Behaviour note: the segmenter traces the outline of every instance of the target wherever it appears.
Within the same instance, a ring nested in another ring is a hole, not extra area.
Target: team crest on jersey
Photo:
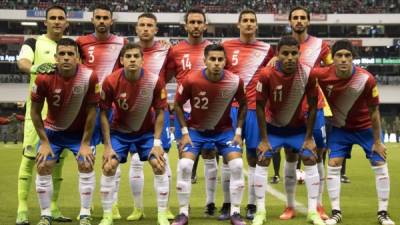
[[[61,93],[61,89],[59,88],[57,89],[55,89],[54,92],[56,94],[60,94]]]
[[[223,98],[228,98],[232,92],[232,90],[221,90],[220,92],[220,96]]]
[[[205,91],[201,91],[201,93],[200,91],[198,95],[201,96],[205,96],[207,93]]]
[[[333,89],[333,85],[327,85],[326,89],[327,93],[327,96],[330,97]]]
[[[147,97],[150,95],[150,92],[146,90],[142,89],[144,90],[140,90],[140,96]]]
[[[261,56],[260,52],[255,52],[255,57],[257,57],[257,58]]]
[[[122,98],[126,98],[127,94],[128,93],[124,92],[120,94],[121,99]]]
[[[106,99],[105,92],[103,91],[101,91],[100,94],[101,99],[104,100]]]
[[[73,87],[73,91],[72,89],[73,94],[74,94],[78,95],[83,93],[83,87],[81,86],[77,86]]]

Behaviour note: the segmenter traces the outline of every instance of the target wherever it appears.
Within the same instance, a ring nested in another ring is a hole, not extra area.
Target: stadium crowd
[[[284,14],[289,12],[291,8],[297,5],[302,5],[307,7],[313,13],[400,13],[400,1],[396,0],[358,0],[354,1],[338,0],[331,1],[319,0],[306,1],[302,0],[285,0],[281,1],[275,0],[264,0],[260,1],[252,0],[212,0],[208,1],[202,0],[174,0],[168,1],[168,4],[160,0],[149,0],[131,1],[125,0],[101,1],[97,0],[93,1],[85,0],[50,0],[46,1],[32,0],[0,0],[0,8],[5,9],[45,9],[53,4],[59,4],[63,6],[68,10],[77,10],[92,11],[96,3],[108,3],[113,10],[117,12],[141,12],[145,11],[154,12],[184,12],[191,7],[202,7],[206,13],[236,13],[245,8],[251,8],[260,13]]]

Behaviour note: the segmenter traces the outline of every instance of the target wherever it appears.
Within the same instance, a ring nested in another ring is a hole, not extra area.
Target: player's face
[[[352,70],[353,55],[352,54],[349,50],[343,49],[336,52],[333,58],[335,66],[337,71],[346,72],[348,72]]]
[[[209,73],[215,75],[220,75],[224,68],[226,63],[226,57],[223,51],[210,51],[205,59],[205,64]]]
[[[120,59],[121,64],[124,66],[125,71],[135,72],[139,70],[142,67],[143,63],[143,58],[141,54],[139,49],[135,48],[131,49],[128,49]]]
[[[200,13],[190,13],[187,18],[187,22],[185,25],[185,29],[188,33],[188,35],[194,38],[198,38],[202,37],[207,28],[203,15]]]
[[[149,41],[153,40],[155,36],[158,31],[157,25],[155,20],[151,18],[141,17],[138,21],[137,25],[136,26],[136,32],[141,41]]]
[[[289,22],[293,32],[300,33],[307,32],[307,30],[310,24],[310,21],[308,20],[307,13],[303,10],[296,10],[292,12],[291,17]]]
[[[241,18],[237,26],[240,31],[241,34],[250,35],[255,35],[258,28],[257,22],[256,15],[255,15],[251,13],[244,13],[246,14],[242,14]]]
[[[110,12],[106,10],[100,9],[96,9],[93,14],[92,22],[95,28],[96,32],[101,33],[108,33],[110,30],[113,23],[112,17]]]
[[[49,11],[46,19],[44,23],[49,33],[58,34],[63,34],[65,30],[68,26],[68,23],[66,19],[66,16],[63,10],[55,8]]]
[[[62,45],[58,46],[57,51],[55,56],[57,64],[57,67],[60,72],[64,71],[65,72],[72,71],[70,70],[75,70],[79,61],[77,50],[74,46],[66,45]]]
[[[289,46],[290,45],[283,45],[279,50],[278,54],[278,58],[281,64],[281,67],[284,72],[288,74],[291,74],[295,72],[297,68],[297,66],[299,55],[299,50],[297,46],[293,45]]]

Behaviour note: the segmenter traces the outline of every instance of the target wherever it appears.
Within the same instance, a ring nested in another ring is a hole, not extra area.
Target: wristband
[[[236,128],[235,135],[242,135],[242,128],[238,128],[240,127]]]
[[[162,143],[160,139],[154,139],[153,146],[155,146],[160,147]]]
[[[181,127],[181,131],[182,135],[188,134],[189,132],[188,133],[188,128],[187,127],[183,127],[182,129]]]

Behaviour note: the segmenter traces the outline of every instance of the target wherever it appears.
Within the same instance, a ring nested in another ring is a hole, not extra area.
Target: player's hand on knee
[[[385,160],[387,159],[387,153],[386,149],[387,150],[385,145],[381,142],[377,143],[374,143],[372,147],[372,150],[375,152]]]
[[[83,161],[83,166],[84,164],[86,168],[88,166],[92,167],[94,163],[95,158],[92,150],[90,146],[85,144],[81,144],[81,146],[78,153],[76,157],[77,160],[80,160],[80,157]]]
[[[315,142],[313,138],[306,138],[304,141],[302,148],[305,149],[310,150],[313,155],[315,158],[316,159],[318,158],[317,153],[317,148]]]
[[[190,134],[184,134],[181,139],[179,149],[180,152],[183,152],[185,147],[188,145],[194,146],[193,145],[192,141],[191,139],[189,135]]]
[[[157,167],[158,169],[161,168],[161,169],[164,168],[165,164],[164,151],[161,146],[153,146],[153,147],[149,154],[149,158],[150,160],[155,159],[157,163]]]
[[[107,164],[111,164],[113,159],[117,159],[117,155],[114,150],[113,150],[111,146],[106,146],[103,153],[103,160],[102,167],[105,168],[103,167]]]
[[[272,151],[272,148],[270,144],[267,140],[262,140],[259,144],[256,150],[257,152],[257,160],[261,162],[265,160],[265,156],[266,152],[271,151]]]
[[[45,165],[45,163],[48,157],[51,156],[53,159],[55,156],[53,152],[49,143],[44,142],[40,144],[38,152],[36,156],[36,162],[38,166],[38,168],[40,167],[44,167]]]

